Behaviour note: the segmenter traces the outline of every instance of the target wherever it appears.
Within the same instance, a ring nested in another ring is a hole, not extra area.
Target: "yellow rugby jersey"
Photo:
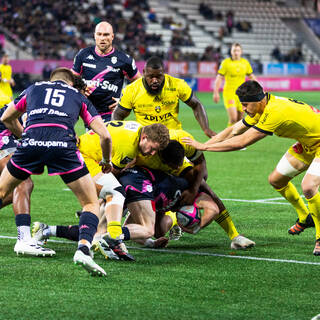
[[[247,59],[241,58],[238,60],[233,60],[230,58],[225,58],[221,63],[217,74],[223,75],[225,79],[224,88],[224,92],[230,92],[234,93],[239,86],[245,81],[247,75],[249,75],[253,72],[252,68],[250,64]]]
[[[0,89],[0,108],[4,107],[4,106],[10,102],[11,102],[11,98],[7,95],[5,95]]]
[[[165,82],[161,93],[157,95],[151,95],[145,88],[141,77],[129,85],[123,90],[123,94],[119,103],[121,107],[129,110],[133,110],[136,116],[136,121],[140,123],[144,126],[156,123],[161,123],[165,125],[170,129],[181,129],[181,123],[178,119],[179,107],[179,99],[186,103],[191,98],[192,94],[192,90],[184,80],[172,77],[172,76],[165,74]]]
[[[112,156],[111,161],[115,168],[123,168],[137,156],[138,151],[138,147],[142,126],[138,123],[134,121],[111,121],[106,123],[107,127],[112,139]],[[91,130],[79,137],[79,142],[78,146],[79,150],[84,156],[94,160],[98,163],[102,160],[102,152],[100,144],[100,137]]]
[[[0,83],[0,90],[3,94],[9,96],[7,97],[12,97],[12,91],[11,86],[9,82],[11,80],[12,76],[12,69],[10,65],[8,65],[0,64],[0,68],[1,78],[2,79]],[[3,80],[6,80],[6,82],[3,82]]]
[[[173,175],[178,176],[188,167],[192,168],[193,166],[192,161],[196,160],[203,153],[197,150],[193,147],[184,143],[181,141],[183,137],[189,137],[193,139],[193,136],[187,132],[183,130],[179,130],[169,129],[170,140],[175,140],[181,143],[184,148],[185,152],[185,158],[183,164],[178,169],[173,169],[162,162],[158,154],[151,156],[144,156],[139,153],[136,164],[140,166],[144,166],[153,169],[160,170]]]
[[[274,96],[267,93],[268,102],[261,116],[249,119],[248,116],[244,119],[247,123],[255,119],[256,123],[253,124],[254,128],[266,134],[272,135],[273,133],[280,137],[290,138],[299,141],[307,152],[313,152],[320,144],[320,111],[313,107],[305,103],[292,99]]]
[[[178,168],[174,169],[163,163],[160,158],[158,154],[156,154],[153,156],[144,156],[140,153],[139,153],[136,159],[136,165],[162,171],[166,173],[171,174],[175,176],[178,176],[188,168],[192,168],[193,166],[192,162],[185,157],[183,164]]]

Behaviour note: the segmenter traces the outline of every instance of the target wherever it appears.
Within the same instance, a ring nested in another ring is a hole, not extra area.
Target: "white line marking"
[[[284,205],[290,205],[290,203],[286,202],[277,202],[267,201],[263,199],[253,200],[237,199],[220,199],[223,201],[229,201],[240,202],[253,203],[270,204],[274,204],[279,205],[277,204]]]
[[[263,261],[273,262],[290,263],[296,264],[313,265],[320,265],[320,262],[314,262],[294,260],[279,259],[269,258],[254,257],[248,256],[242,256],[230,255],[210,253],[206,252],[202,252],[183,250],[160,249],[147,248],[126,246],[131,249],[136,250],[150,251],[160,253],[166,253],[183,254],[203,256],[209,256],[225,258],[240,259],[248,260]],[[53,240],[49,239],[48,242],[67,244],[72,244],[76,245],[76,242],[72,241],[58,240]],[[8,236],[1,236],[0,234],[0,238],[5,239],[16,239],[16,237]]]

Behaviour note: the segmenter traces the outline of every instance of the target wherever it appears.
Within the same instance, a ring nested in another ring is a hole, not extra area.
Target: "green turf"
[[[130,251],[138,260],[134,263],[107,261],[98,256],[96,260],[108,273],[107,278],[92,278],[82,269],[73,265],[72,258],[77,244],[48,242],[48,246],[56,250],[57,256],[50,258],[16,257],[13,251],[14,239],[0,238],[0,319],[201,319],[278,319],[310,319],[320,312],[317,302],[319,297],[319,288],[318,276],[320,265],[314,265],[280,262],[281,259],[311,262],[320,262],[319,258],[312,256],[314,244],[314,229],[308,229],[298,237],[288,237],[287,228],[293,224],[296,218],[294,210],[282,201],[271,204],[224,200],[239,232],[256,241],[256,247],[249,251],[238,252],[230,249],[230,241],[219,226],[214,223],[195,236],[184,234],[180,240],[171,242],[166,250],[152,251],[139,250],[132,242]],[[267,177],[292,141],[269,136],[246,150],[227,153],[206,153],[207,165],[209,173],[209,184],[222,199],[242,199],[253,200],[280,197],[268,184]],[[71,224],[78,223],[73,213],[80,208],[75,198],[65,187],[59,177],[34,176],[35,187],[32,196],[32,221],[38,220],[53,224]],[[210,93],[199,93],[198,96],[206,107],[212,128],[218,132],[225,127],[227,120],[222,104],[213,104]],[[195,120],[190,108],[181,105],[181,118],[184,128],[201,141],[207,140]],[[12,207],[0,211],[0,235],[15,237],[16,233]],[[279,93],[279,95],[292,97],[318,106],[318,92],[305,93]],[[279,260],[275,261],[239,259],[235,256]],[[300,193],[301,177],[293,180]],[[77,125],[77,132],[83,132],[81,123]],[[219,254],[227,256],[213,256]]]

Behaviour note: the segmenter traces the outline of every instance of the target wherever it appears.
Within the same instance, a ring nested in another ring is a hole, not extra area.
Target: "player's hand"
[[[102,159],[99,164],[102,168],[102,170],[101,168],[102,172],[106,174],[107,173],[111,172],[111,171],[113,167],[111,161],[107,161],[104,159]]]
[[[178,223],[178,224],[182,231],[187,233],[194,234],[198,233],[201,229],[199,226],[197,226],[193,228],[187,228]]]
[[[119,103],[119,100],[121,99],[113,97],[112,98],[115,102],[112,104],[108,106],[111,112],[112,111],[113,111]]]
[[[207,136],[208,137],[210,138],[218,134],[209,128],[205,130],[204,131],[204,132]]]
[[[13,78],[10,79],[10,84],[11,86],[15,86],[15,82]]]
[[[219,92],[217,93],[218,92],[214,92],[213,96],[213,100],[216,104],[217,103],[220,101],[220,96]]]
[[[184,190],[181,195],[181,198],[179,202],[182,205],[180,206],[187,205],[191,205],[193,204],[195,199],[198,192],[198,190],[195,190],[191,188]]]
[[[203,144],[197,141],[192,139],[189,137],[184,137],[180,140],[184,143],[193,147],[198,150],[205,150],[205,144]]]
[[[84,93],[87,98],[92,92],[95,88],[94,86],[86,86],[85,91]]]

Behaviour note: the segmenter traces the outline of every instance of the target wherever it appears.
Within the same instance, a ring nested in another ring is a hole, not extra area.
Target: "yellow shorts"
[[[235,107],[239,112],[243,112],[242,106],[238,97],[235,93],[225,92],[223,90],[223,93],[224,105],[226,109],[233,107]]]
[[[82,154],[82,156],[88,169],[91,176],[93,177],[99,173],[101,172],[101,167],[97,161],[93,160],[93,159],[86,156],[87,155]]]
[[[312,151],[308,151],[307,147],[303,146],[298,142],[297,142],[288,149],[288,153],[290,154],[298,160],[306,164],[306,165],[310,165],[314,158],[320,158],[320,145]]]

